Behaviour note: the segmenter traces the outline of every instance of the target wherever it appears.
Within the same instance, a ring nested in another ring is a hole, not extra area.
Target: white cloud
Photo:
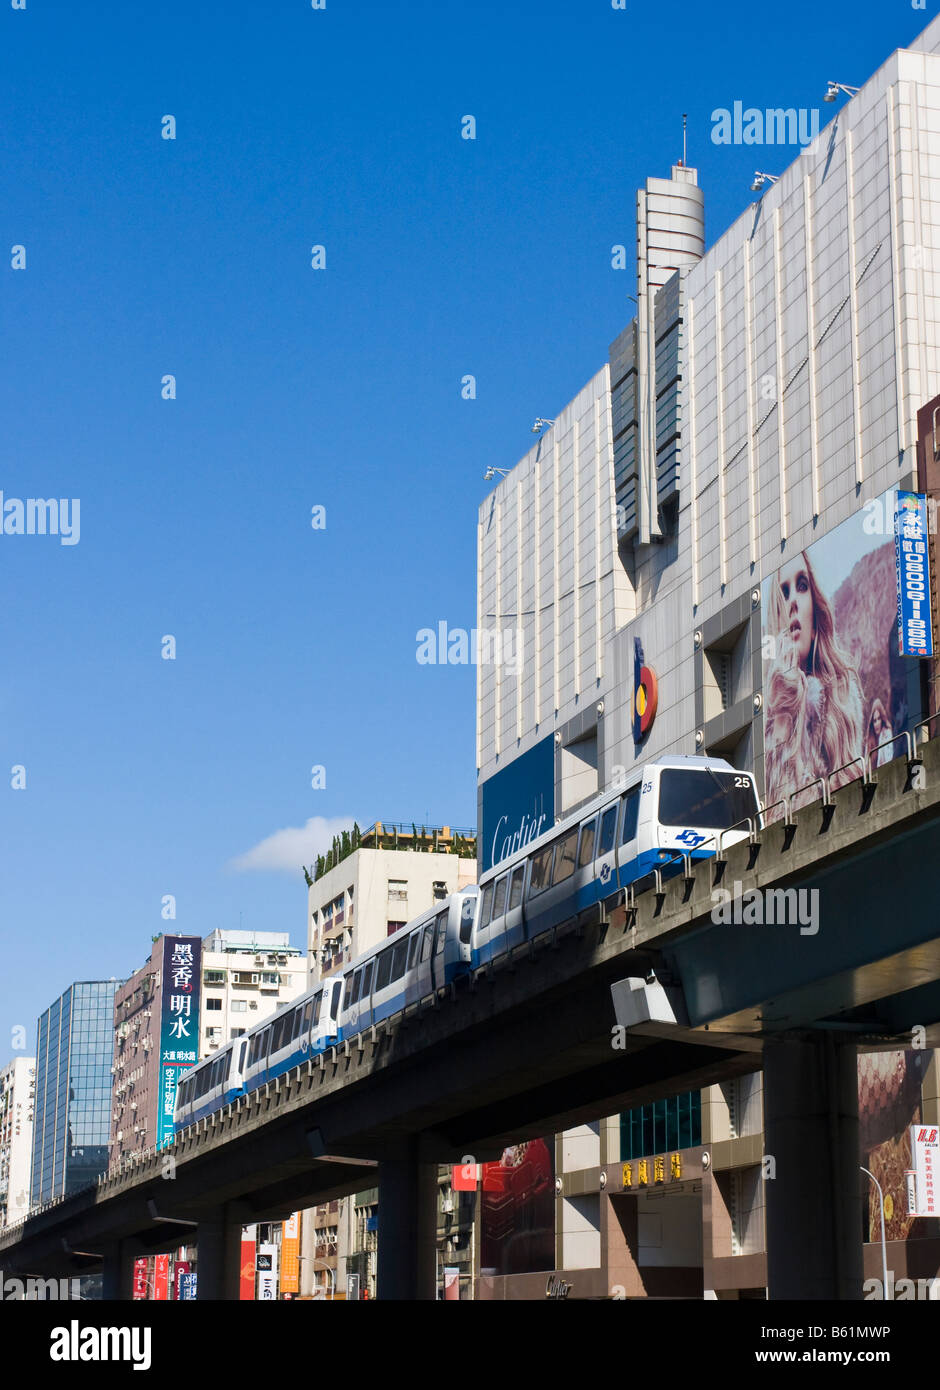
[[[319,854],[324,854],[330,849],[334,836],[352,828],[353,817],[328,818],[312,816],[303,827],[289,827],[276,831],[242,854],[229,861],[228,867],[238,872],[265,871],[300,873],[302,864],[310,865]]]

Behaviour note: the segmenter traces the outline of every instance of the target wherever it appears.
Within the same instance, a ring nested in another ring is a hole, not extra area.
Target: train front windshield
[[[751,779],[739,773],[698,769],[664,769],[660,776],[659,819],[663,825],[697,827],[720,830],[728,829],[757,814],[757,803]]]

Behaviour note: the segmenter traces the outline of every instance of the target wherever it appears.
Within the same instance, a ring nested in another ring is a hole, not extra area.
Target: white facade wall
[[[18,1056],[0,1072],[0,1228],[24,1220],[29,1212],[36,1058]]]
[[[579,710],[581,701],[600,688],[606,679],[605,653],[613,634],[633,615],[633,591],[618,555],[613,473],[609,369],[606,365],[558,416],[553,425],[482,505],[478,533],[478,626],[489,630],[521,629],[523,658],[521,673],[506,664],[477,664],[478,765],[484,778]]]
[[[561,1214],[560,1227],[562,1262],[561,1266],[564,1270],[591,1269],[598,1268],[601,1263],[600,1199],[595,1193],[562,1199],[558,1206]]]

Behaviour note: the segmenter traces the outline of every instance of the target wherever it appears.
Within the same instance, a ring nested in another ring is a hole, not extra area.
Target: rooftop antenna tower
[[[686,167],[687,157],[687,113],[683,113],[682,117],[683,137],[683,152],[682,161],[683,167]]]

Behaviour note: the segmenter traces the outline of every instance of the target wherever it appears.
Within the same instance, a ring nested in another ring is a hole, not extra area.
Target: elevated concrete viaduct
[[[442,997],[434,997],[194,1126],[164,1152],[149,1154],[0,1235],[0,1267],[7,1273],[68,1274],[103,1265],[107,1295],[128,1298],[134,1254],[198,1241],[198,1297],[237,1297],[238,1227],[359,1190],[379,1182],[379,1297],[434,1298],[435,1164],[495,1157],[505,1145],[764,1067],[766,1148],[775,1156],[777,1179],[767,1185],[769,1296],[861,1298],[861,1234],[855,1049],[895,1045],[920,1024],[931,1047],[940,1040],[940,741],[930,741],[914,768],[903,759],[877,771],[877,784],[856,783],[756,833],[753,840],[598,915],[521,948]],[[813,890],[818,931],[803,931],[799,921],[774,925],[716,920],[716,895],[735,887],[742,902],[776,888]],[[653,973],[680,1004],[676,1022],[650,1020],[615,1039],[611,984]],[[831,1155],[823,1176],[799,1159],[805,1144],[820,1142]]]

